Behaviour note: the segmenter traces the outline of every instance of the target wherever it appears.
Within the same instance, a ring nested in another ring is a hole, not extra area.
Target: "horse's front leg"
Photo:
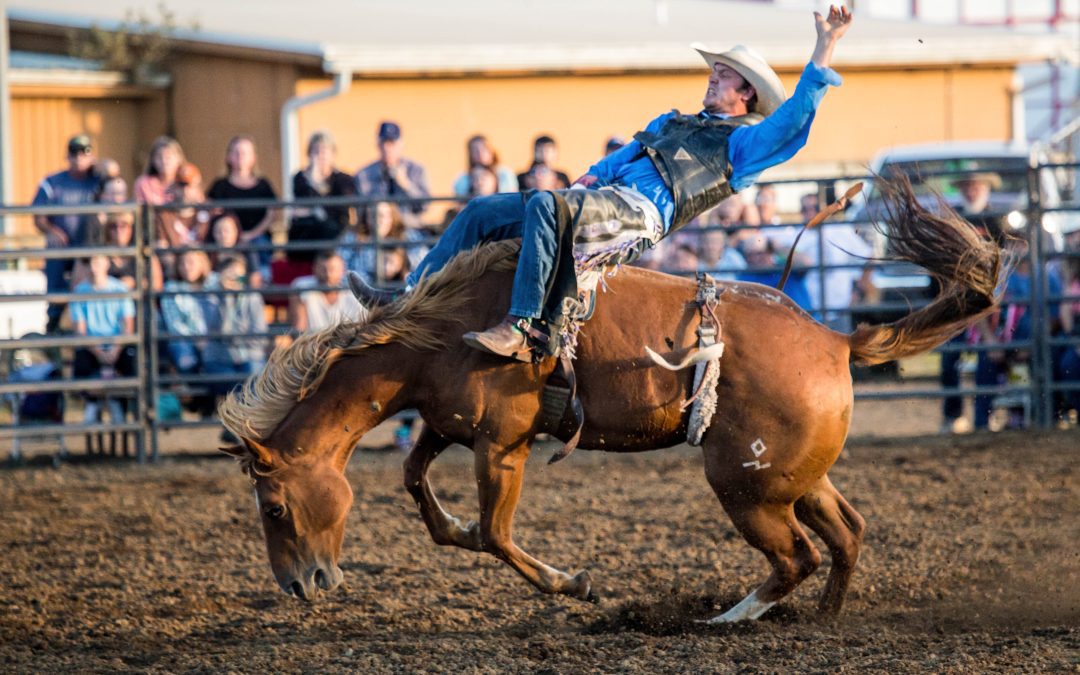
[[[442,545],[452,545],[475,551],[483,551],[479,526],[475,521],[463,526],[457,518],[444,511],[432,490],[427,473],[431,462],[450,445],[450,441],[425,424],[416,443],[404,463],[404,479],[405,487],[415,500],[425,523],[435,543]]]
[[[588,572],[584,571],[572,576],[551,567],[530,556],[512,541],[512,526],[514,514],[519,501],[524,474],[525,463],[530,453],[531,439],[506,447],[488,439],[481,439],[474,449],[475,472],[478,481],[481,515],[481,532],[483,549],[506,562],[537,588],[546,593],[565,594],[579,599],[595,601]]]

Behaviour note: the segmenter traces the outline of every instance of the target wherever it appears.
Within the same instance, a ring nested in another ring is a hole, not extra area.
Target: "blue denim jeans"
[[[517,317],[540,318],[547,281],[551,273],[557,246],[555,226],[555,200],[547,193],[536,193],[527,202],[518,193],[505,193],[471,200],[451,223],[437,243],[407,279],[408,284],[415,285],[422,275],[437,272],[457,253],[470,250],[483,243],[516,238],[522,238],[522,245],[515,277],[509,313]]]
[[[960,384],[960,376],[959,367],[962,355],[961,351],[950,351],[941,353],[941,361],[939,381],[943,389],[957,389]],[[943,397],[942,409],[944,421],[950,422],[961,417],[963,413],[963,398],[955,395]],[[946,344],[950,346],[959,346],[966,343],[966,336],[964,332],[950,339]]]

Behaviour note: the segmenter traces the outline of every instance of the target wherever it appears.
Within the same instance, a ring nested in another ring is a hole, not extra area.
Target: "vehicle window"
[[[948,203],[953,204],[960,202],[960,194],[953,182],[972,172],[995,172],[1001,177],[1002,187],[995,191],[997,198],[995,202],[1007,204],[1013,208],[1024,208],[1027,204],[1027,160],[1022,158],[1007,157],[1003,158],[970,158],[887,163],[882,168],[881,175],[888,177],[893,170],[901,171],[909,177],[918,197],[929,197],[934,192],[942,195]]]

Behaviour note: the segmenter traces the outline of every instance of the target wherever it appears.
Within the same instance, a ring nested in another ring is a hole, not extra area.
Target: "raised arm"
[[[817,39],[811,62],[822,68],[829,67],[836,42],[840,39],[850,26],[852,19],[852,13],[845,7],[830,6],[828,17],[824,17],[818,12],[814,11],[817,35]]]
[[[829,86],[840,86],[840,76],[828,66],[836,43],[847,30],[852,21],[852,14],[846,10],[832,7],[827,18],[814,12],[817,35],[814,52],[803,72],[792,96],[762,122],[756,125],[740,127],[733,131],[730,140],[729,156],[733,165],[732,185],[736,190],[745,188],[764,170],[788,160],[806,143],[816,110]]]

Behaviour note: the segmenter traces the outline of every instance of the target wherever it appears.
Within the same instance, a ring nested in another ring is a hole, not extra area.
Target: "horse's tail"
[[[926,269],[938,282],[941,291],[929,304],[892,323],[880,325],[860,325],[849,337],[852,363],[872,365],[920,354],[942,343],[962,329],[993,310],[999,298],[996,292],[1001,266],[1001,250],[995,243],[981,237],[971,225],[940,201],[941,213],[936,215],[919,206],[907,177],[900,176],[878,182],[888,217],[887,235],[895,253],[892,259],[914,263]]]

